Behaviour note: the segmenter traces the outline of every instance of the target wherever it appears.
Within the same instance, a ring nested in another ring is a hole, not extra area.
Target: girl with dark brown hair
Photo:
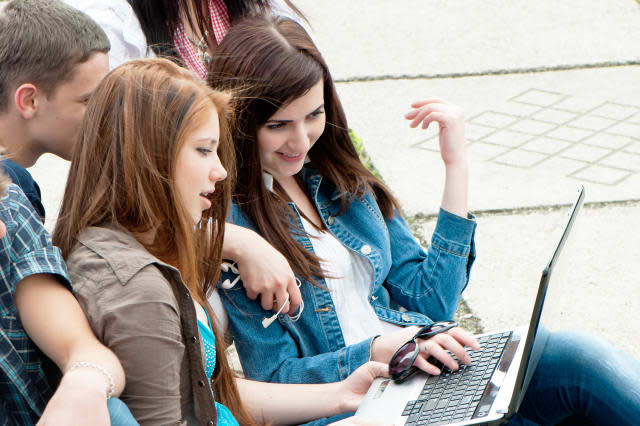
[[[437,122],[441,128],[440,147],[446,170],[442,207],[431,247],[426,251],[416,242],[399,212],[399,205],[387,187],[363,166],[351,141],[347,122],[326,63],[303,27],[288,19],[264,16],[245,19],[235,25],[215,52],[208,81],[212,87],[236,90],[237,121],[232,134],[237,153],[237,183],[234,191],[233,222],[256,231],[287,257],[300,282],[306,308],[296,323],[286,316],[265,329],[257,319],[264,315],[260,306],[248,298],[241,285],[221,292],[245,373],[261,381],[304,382],[336,380],[371,359],[387,362],[398,347],[415,335],[415,326],[452,317],[474,259],[473,238],[475,222],[467,212],[467,168],[462,113],[458,107],[437,99],[416,103],[407,117],[413,127]],[[458,366],[444,349],[452,350],[462,361],[468,359],[463,346],[477,346],[468,333],[458,328],[431,340],[434,354],[449,366]],[[431,373],[440,371],[420,357],[417,364]],[[268,349],[260,356],[251,349],[255,344]],[[404,313],[398,305],[410,310]]]
[[[90,100],[74,157],[54,238],[66,260],[75,291],[95,334],[120,358],[128,381],[121,397],[139,422],[145,424],[192,424],[247,425],[268,422],[287,425],[355,409],[374,376],[384,372],[386,366],[372,362],[345,381],[326,385],[306,386],[274,385],[234,378],[225,358],[225,343],[220,334],[207,297],[219,274],[225,219],[234,171],[234,159],[230,136],[228,95],[209,88],[191,73],[164,59],[133,61],[118,68],[106,77]]]
[[[258,380],[294,383],[315,383],[339,380],[370,359],[389,363],[392,357],[399,361],[389,369],[402,375],[411,364],[431,374],[441,374],[431,356],[453,371],[460,367],[450,354],[454,353],[464,365],[471,361],[464,346],[478,347],[474,338],[458,327],[439,329],[447,331],[425,339],[414,338],[418,326],[452,318],[475,256],[474,241],[475,220],[467,211],[467,163],[462,110],[438,98],[414,103],[405,117],[412,127],[438,124],[440,153],[445,167],[443,198],[431,245],[425,251],[413,237],[388,189],[361,164],[349,137],[347,123],[326,64],[307,33],[296,22],[280,18],[257,17],[235,24],[218,49],[212,64],[209,83],[212,87],[237,90],[238,123],[232,134],[237,153],[238,183],[234,192],[233,221],[256,231],[287,256],[300,282],[305,308],[297,322],[282,314],[275,323],[259,322],[264,312],[239,285],[221,292],[245,374]],[[632,424],[640,415],[640,362],[602,340],[579,332],[549,332],[518,413],[511,419],[511,424]],[[416,424],[405,417],[406,424]]]

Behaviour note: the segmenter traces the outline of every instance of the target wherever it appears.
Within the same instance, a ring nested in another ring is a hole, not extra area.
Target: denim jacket
[[[339,215],[341,196],[333,184],[306,166],[301,172],[303,182],[326,228],[350,250],[368,259],[372,267],[374,281],[368,298],[375,312],[381,320],[403,326],[427,324],[433,321],[453,318],[460,296],[468,281],[470,269],[475,258],[474,235],[476,224],[472,217],[465,219],[440,209],[431,244],[426,251],[412,235],[406,222],[398,213],[388,220],[384,218],[373,196],[369,194],[354,200],[346,211]],[[330,292],[304,281],[300,289],[305,305],[303,313],[296,323],[285,314],[279,315],[277,320],[265,330],[261,323],[262,318],[271,316],[274,312],[263,310],[259,302],[248,298],[241,281],[232,288],[225,290],[218,286],[221,298],[228,315],[233,336],[245,374],[249,378],[261,381],[288,383],[322,383],[342,380],[370,359],[370,346],[374,336],[356,344],[346,346]],[[238,206],[233,205],[233,222],[241,226],[257,230]],[[312,243],[306,235],[296,237],[306,250],[313,251]],[[289,203],[296,215],[298,229],[303,229],[299,214],[294,204]],[[235,278],[229,273],[223,273],[219,283],[228,278]],[[324,280],[317,281],[326,288]]]

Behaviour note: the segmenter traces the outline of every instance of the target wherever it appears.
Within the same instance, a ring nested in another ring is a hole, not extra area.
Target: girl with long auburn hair
[[[234,159],[230,136],[228,95],[211,89],[186,70],[165,59],[133,60],[109,73],[90,99],[53,238],[66,260],[75,292],[95,334],[120,358],[128,381],[121,397],[141,424],[189,424],[250,425],[265,422],[289,424],[354,410],[375,376],[385,373],[386,365],[371,363],[343,382],[310,386],[272,385],[234,378],[225,358],[225,346],[207,298],[220,268],[225,219],[234,171]]]
[[[259,321],[265,314],[260,305],[249,298],[239,281],[235,286],[221,285],[221,296],[246,376],[259,380],[292,383],[315,383],[339,380],[369,360],[389,363],[395,352],[415,335],[419,326],[452,319],[476,254],[474,246],[475,219],[467,210],[468,172],[463,114],[460,108],[438,98],[413,103],[405,117],[412,127],[439,125],[439,146],[446,173],[442,202],[431,245],[425,250],[413,237],[390,190],[362,165],[349,136],[347,122],[325,61],[306,32],[295,22],[284,18],[254,17],[235,24],[217,50],[210,69],[209,84],[218,89],[234,89],[238,114],[232,137],[236,147],[237,181],[233,197],[233,222],[257,231],[286,256],[300,281],[305,308],[297,321],[283,314],[273,323]],[[598,339],[575,333],[550,333],[515,422],[556,423],[569,417],[605,424],[626,424],[640,414],[640,363]],[[478,342],[466,331],[457,326],[427,339],[418,339],[415,366],[433,375],[441,372],[431,356],[453,371],[460,367],[450,353],[466,365],[471,361],[465,346],[477,350]],[[619,365],[633,365],[634,375],[627,367],[616,370],[599,368],[604,359]]]

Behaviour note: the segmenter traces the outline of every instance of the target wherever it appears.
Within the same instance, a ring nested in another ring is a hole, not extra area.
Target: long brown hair
[[[119,224],[128,230],[152,255],[177,268],[194,298],[211,312],[206,295],[217,280],[220,267],[225,217],[231,193],[234,159],[229,123],[228,95],[211,89],[199,81],[188,71],[165,59],[148,59],[129,62],[113,70],[96,90],[89,103],[74,154],[60,213],[52,239],[65,258],[69,256],[81,231],[87,227],[108,224]],[[203,213],[200,224],[194,229],[193,222],[180,199],[174,180],[177,155],[189,134],[204,122],[212,107],[217,111],[220,125],[219,155],[222,165],[227,169],[229,178],[219,184],[211,197],[212,207]],[[214,324],[217,355],[214,388],[218,397],[243,424],[253,424],[240,400],[233,376],[224,355],[225,342]],[[152,231],[154,238],[151,243],[138,236]]]
[[[317,257],[297,243],[291,234],[291,213],[286,198],[270,192],[264,185],[256,135],[259,128],[285,104],[303,95],[319,81],[323,80],[326,128],[309,152],[312,165],[324,178],[332,182],[342,194],[350,194],[342,198],[341,214],[354,198],[372,191],[385,217],[390,218],[399,205],[387,187],[362,164],[349,135],[347,121],[328,68],[322,56],[305,30],[293,20],[265,15],[247,18],[234,25],[216,51],[209,72],[209,84],[214,88],[235,90],[236,124],[233,130],[233,138],[236,149],[238,171],[234,199],[264,237],[281,252],[286,254],[295,273],[312,282],[314,276],[325,277]],[[294,233],[303,231],[294,229]]]

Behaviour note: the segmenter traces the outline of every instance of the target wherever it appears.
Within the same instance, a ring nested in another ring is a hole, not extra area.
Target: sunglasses
[[[392,357],[389,363],[389,371],[392,379],[397,383],[401,383],[405,381],[418,371],[418,368],[413,366],[420,351],[417,339],[425,339],[447,331],[459,324],[455,321],[439,321],[423,327],[415,334],[413,338],[401,346]]]

